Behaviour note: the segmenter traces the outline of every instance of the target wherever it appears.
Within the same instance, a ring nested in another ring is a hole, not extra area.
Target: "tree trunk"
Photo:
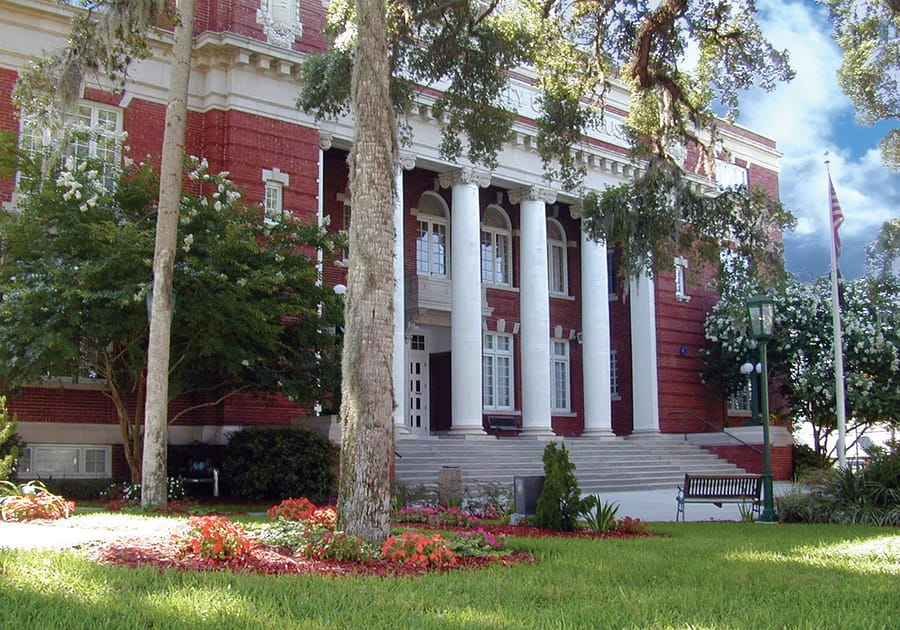
[[[174,306],[172,287],[182,182],[188,89],[193,38],[194,0],[178,0],[179,17],[175,27],[171,78],[166,115],[166,122],[161,163],[159,204],[157,222],[154,261],[153,294],[149,338],[141,503],[144,508],[163,508],[167,502],[167,460],[168,393],[171,323]]]
[[[343,422],[339,500],[340,529],[372,541],[382,541],[389,535],[390,471],[393,455],[392,332],[393,310],[393,243],[394,163],[397,152],[397,129],[389,92],[390,70],[387,48],[386,10],[384,0],[358,0],[357,5],[358,44],[353,68],[352,91],[356,128],[353,148],[349,157],[351,201],[354,213],[350,236],[350,263],[346,298],[341,417]]]

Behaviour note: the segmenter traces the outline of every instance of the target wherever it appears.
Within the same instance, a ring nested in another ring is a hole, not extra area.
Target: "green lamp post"
[[[748,299],[746,303],[748,310],[751,336],[759,343],[760,362],[762,367],[762,380],[759,395],[760,399],[763,433],[764,453],[763,475],[763,511],[759,519],[764,522],[777,522],[777,515],[774,508],[773,481],[771,465],[771,454],[769,430],[769,415],[767,361],[767,342],[773,336],[775,313],[774,300],[771,296],[763,295],[758,295]]]

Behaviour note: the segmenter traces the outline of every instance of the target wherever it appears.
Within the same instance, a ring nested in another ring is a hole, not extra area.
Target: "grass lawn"
[[[73,552],[0,551],[0,629],[75,628],[302,628],[306,629],[371,628],[695,628],[718,629],[777,628],[900,628],[900,531],[891,528],[821,525],[771,525],[732,523],[653,524],[650,528],[661,537],[625,539],[514,538],[510,546],[534,554],[535,564],[429,574],[419,578],[283,576],[273,577],[215,572],[198,573],[94,566]]]

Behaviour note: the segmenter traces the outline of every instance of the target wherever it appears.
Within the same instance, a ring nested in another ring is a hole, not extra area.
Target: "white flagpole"
[[[835,212],[834,207],[837,201],[830,175],[829,161],[826,153],[826,167],[828,183],[828,199],[831,253],[832,308],[835,379],[836,416],[838,433],[837,448],[838,463],[841,468],[846,468],[846,427],[843,353],[842,348],[842,335],[839,296],[838,276],[837,227],[835,223]]]

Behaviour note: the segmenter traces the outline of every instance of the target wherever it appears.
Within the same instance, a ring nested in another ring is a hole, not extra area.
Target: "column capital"
[[[439,184],[443,188],[448,188],[454,185],[463,184],[472,184],[484,188],[490,185],[491,177],[490,172],[472,167],[463,167],[457,170],[439,174]]]
[[[510,202],[517,205],[523,201],[540,201],[546,204],[556,203],[557,195],[556,191],[549,189],[536,186],[527,186],[521,188],[510,190],[508,194]]]
[[[319,134],[319,145],[320,149],[324,151],[329,150],[332,146],[333,139],[333,135],[329,133],[320,131]]]
[[[399,152],[397,159],[397,166],[401,169],[405,171],[411,170],[415,167],[416,163],[416,158],[415,154],[407,152]]]

